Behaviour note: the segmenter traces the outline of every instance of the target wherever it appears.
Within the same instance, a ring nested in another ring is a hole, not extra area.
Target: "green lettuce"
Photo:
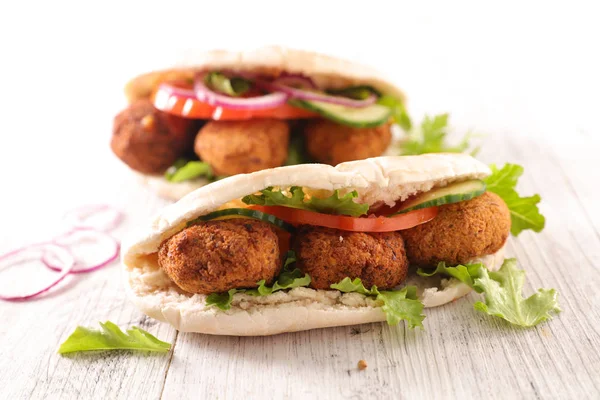
[[[213,179],[214,177],[211,167],[208,163],[200,161],[191,161],[184,159],[179,159],[170,167],[169,167],[165,173],[165,178],[167,181],[175,183],[194,179],[200,177],[205,177],[208,179]]]
[[[244,293],[256,296],[264,296],[269,295],[276,291],[309,286],[311,279],[309,275],[303,273],[297,268],[291,268],[296,261],[296,257],[294,251],[288,251],[282,270],[282,271],[272,286],[267,286],[265,280],[257,281],[258,289],[232,289],[225,293],[215,293],[208,296],[205,305],[210,306],[214,305],[223,310],[227,310],[231,308],[233,297],[236,293]]]
[[[412,122],[402,101],[392,96],[384,95],[378,99],[377,103],[388,107],[392,109],[392,118],[396,124],[398,124],[403,130],[408,131],[412,128]]]
[[[423,327],[422,322],[425,317],[422,313],[424,305],[417,299],[416,287],[412,286],[407,286],[399,290],[389,291],[379,291],[375,285],[369,289],[365,288],[362,282],[358,277],[353,280],[347,277],[338,283],[330,286],[331,288],[346,293],[352,293],[354,292],[373,297],[377,300],[383,302],[382,309],[386,315],[386,319],[389,325],[395,326],[402,320],[407,321],[409,328]]]
[[[280,191],[275,190],[271,187],[261,191],[261,195],[250,195],[246,196],[241,200],[246,204],[253,205],[282,206],[312,211],[322,213],[340,215],[347,215],[357,217],[366,214],[369,208],[368,204],[360,204],[353,201],[358,195],[357,191],[352,191],[341,197],[337,189],[330,197],[323,199],[313,197],[305,202],[305,193],[301,187],[294,186],[289,189],[289,196]]]
[[[515,188],[519,178],[523,173],[523,167],[519,165],[506,163],[500,170],[493,163],[490,167],[493,174],[484,180],[488,191],[495,193],[501,197],[505,202],[509,209],[511,217],[511,231],[512,235],[516,236],[524,230],[531,229],[536,232],[540,232],[545,227],[545,218],[539,211],[538,204],[541,200],[540,196],[536,194],[529,197],[520,197]]]
[[[218,72],[213,72],[206,74],[205,83],[214,90],[229,96],[237,97],[242,95],[248,91],[251,86],[250,82],[243,78],[237,77],[229,78],[223,74]]]
[[[420,131],[410,133],[408,139],[400,144],[400,150],[402,155],[416,155],[428,153],[459,153],[464,152],[470,148],[471,133],[467,133],[457,145],[453,146],[449,145],[446,141],[449,114],[441,114],[433,117],[426,116],[421,124]],[[480,150],[476,148],[470,152],[473,156]]]
[[[515,259],[505,259],[499,271],[493,272],[487,270],[482,264],[462,265],[454,267],[446,267],[444,263],[440,263],[434,272],[427,273],[420,269],[416,272],[422,276],[430,276],[440,273],[451,276],[472,287],[475,291],[484,295],[484,302],[479,301],[473,305],[475,309],[484,313],[501,318],[516,326],[531,327],[552,318],[552,314],[560,312],[557,300],[558,295],[555,289],[539,289],[536,293],[525,299],[522,294],[525,277],[525,272],[517,268]]]
[[[171,344],[161,341],[146,331],[134,326],[125,333],[114,323],[108,321],[104,323],[100,323],[101,330],[97,330],[79,326],[60,347],[58,351],[59,354],[99,350],[135,350],[155,352],[167,352],[171,349]]]

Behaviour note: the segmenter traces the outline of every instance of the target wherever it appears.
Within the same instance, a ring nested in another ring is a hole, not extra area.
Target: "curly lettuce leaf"
[[[302,273],[299,268],[291,268],[296,261],[296,256],[294,251],[288,251],[285,260],[282,271],[272,286],[267,286],[265,280],[257,281],[258,289],[232,289],[225,293],[214,293],[209,295],[206,300],[206,306],[215,306],[223,310],[227,310],[231,308],[233,297],[236,293],[244,293],[255,296],[264,296],[269,295],[276,291],[290,289],[298,287],[307,287],[311,281],[310,275]]]
[[[114,323],[108,321],[104,323],[100,323],[101,330],[92,329],[85,327],[78,326],[65,342],[62,343],[58,351],[59,354],[63,354],[99,350],[135,350],[155,352],[167,352],[171,349],[171,344],[161,341],[146,331],[134,326],[125,333]]]
[[[531,327],[552,318],[552,314],[560,312],[557,300],[557,292],[553,289],[540,289],[533,295],[525,299],[522,294],[525,277],[525,272],[517,268],[515,259],[505,259],[499,271],[491,272],[481,264],[461,265],[454,267],[446,267],[444,263],[440,263],[434,272],[427,273],[420,269],[416,272],[422,276],[430,276],[440,273],[451,276],[472,287],[475,291],[484,295],[484,302],[478,302],[473,305],[476,310],[501,318],[516,326]]]
[[[307,287],[311,282],[311,278],[308,274],[304,274],[300,269],[296,268],[291,269],[291,265],[296,262],[296,256],[294,251],[288,251],[282,271],[271,287],[265,285],[266,281],[262,280],[256,283],[260,286],[256,289],[248,290],[247,294],[265,296],[277,291],[282,290],[290,289],[298,287]]]
[[[430,153],[446,153],[444,152],[459,153],[464,152],[470,148],[471,133],[467,133],[457,145],[452,146],[447,143],[447,131],[449,114],[445,113],[432,117],[426,116],[421,124],[420,131],[414,132],[410,134],[408,139],[400,144],[401,155],[416,155]],[[476,148],[470,152],[473,156],[480,150]]]
[[[214,293],[207,296],[206,302],[206,306],[215,306],[222,310],[230,310],[234,294],[238,292],[242,292],[245,290],[241,289],[239,290],[234,288],[229,290],[228,292],[222,293]]]
[[[529,197],[520,197],[515,188],[519,178],[523,172],[523,167],[519,165],[506,163],[500,170],[493,163],[490,167],[493,173],[484,180],[488,191],[495,193],[501,197],[505,202],[509,209],[511,217],[511,235],[518,236],[523,230],[530,229],[536,232],[542,231],[545,225],[545,218],[539,211],[538,204],[541,200],[540,196],[536,194]]]
[[[234,77],[230,78],[219,72],[212,72],[207,74],[205,79],[205,83],[214,90],[232,97],[239,97],[248,91],[252,84],[246,79],[239,77]]]
[[[340,197],[338,189],[329,198],[320,199],[312,196],[309,200],[305,201],[305,193],[301,187],[293,186],[286,194],[280,191],[276,191],[271,187],[265,189],[261,191],[261,195],[251,195],[245,196],[242,200],[245,204],[254,205],[277,206],[282,206],[312,211],[322,213],[338,215],[347,215],[355,217],[366,214],[369,208],[367,204],[356,203],[353,199],[359,195],[355,190]]]
[[[365,288],[360,278],[352,280],[348,277],[336,284],[332,284],[330,287],[345,293],[350,293],[354,292],[375,297],[375,299],[382,302],[382,309],[386,315],[386,319],[389,325],[397,325],[400,321],[405,320],[410,328],[423,327],[422,322],[425,317],[422,313],[424,307],[417,297],[416,287],[412,286],[407,286],[399,290],[389,291],[379,291],[375,285],[369,289]]]
[[[392,96],[384,95],[379,98],[377,102],[378,104],[386,106],[392,109],[392,118],[396,124],[398,124],[403,130],[408,131],[412,128],[412,122],[402,101]]]
[[[178,159],[172,166],[167,169],[164,176],[167,181],[175,183],[190,180],[201,177],[205,177],[211,180],[214,176],[211,168],[208,163],[200,161],[190,161],[183,159]]]

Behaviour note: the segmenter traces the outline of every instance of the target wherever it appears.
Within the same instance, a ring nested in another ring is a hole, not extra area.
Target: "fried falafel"
[[[210,121],[200,130],[196,138],[194,148],[199,158],[209,163],[216,175],[231,175],[254,172],[259,170],[277,167],[283,165],[288,155],[288,150],[290,131],[287,121],[272,119],[254,119],[245,121]]]
[[[242,288],[257,287],[256,283],[264,279],[269,285],[279,273],[281,268],[278,237],[273,226],[265,222],[249,219],[228,219],[208,222],[186,228],[161,244],[158,254],[159,265],[180,288],[191,293],[209,294],[219,292],[225,292],[233,288]]]
[[[308,123],[305,128],[306,151],[315,161],[332,165],[336,165],[343,162],[381,156],[391,143],[392,138],[390,122],[373,128],[354,128],[339,124],[329,120],[319,119]]]
[[[451,265],[465,263],[476,257],[495,253],[503,246],[509,235],[511,222],[510,213],[506,204],[498,195],[486,191],[483,195],[467,201],[440,206],[438,215],[433,220],[410,229],[400,231],[405,241],[407,255],[411,265],[426,267],[433,267],[443,261]]]
[[[294,244],[299,269],[310,275],[312,279],[310,286],[315,289],[330,289],[330,285],[337,283],[347,277],[353,278],[360,278],[365,286],[369,288],[374,285],[381,289],[389,289],[396,286],[406,279],[408,271],[408,262],[402,237],[398,232],[374,233],[351,232],[328,228],[313,226],[302,226],[295,239]]]
[[[114,120],[112,137],[110,145],[115,155],[131,168],[142,173],[153,174],[162,173],[180,157],[186,154],[192,147],[197,123],[193,120],[178,117],[159,111],[154,107],[149,99],[143,99],[135,102],[116,116]]]

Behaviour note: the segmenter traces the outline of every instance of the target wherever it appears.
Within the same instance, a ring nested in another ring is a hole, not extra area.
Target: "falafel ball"
[[[233,288],[257,287],[256,283],[264,279],[270,284],[279,273],[281,266],[280,262],[278,238],[272,226],[266,222],[250,219],[229,219],[208,222],[186,228],[161,244],[158,254],[159,265],[180,288],[188,292],[206,294],[228,291]]]
[[[315,289],[330,289],[330,285],[337,283],[347,277],[361,279],[365,287],[369,288],[374,285],[381,289],[388,289],[396,286],[406,279],[408,270],[408,263],[403,240],[400,234],[396,232],[376,233],[351,232],[328,228],[311,226],[302,226],[299,231],[294,244],[299,269],[310,275],[312,279],[310,286]]]
[[[260,170],[281,166],[285,161],[288,155],[288,150],[290,131],[288,122],[274,119],[252,119],[243,121],[210,121],[200,130],[196,138],[194,148],[199,157],[210,164],[216,175],[231,175],[254,172]]]
[[[508,208],[504,201],[496,194],[486,191],[484,194],[473,199],[457,203],[440,206],[438,215],[431,221],[401,232],[405,242],[408,258],[411,264],[424,267],[428,266],[433,267],[442,261],[452,265],[465,263],[476,257],[495,253],[504,245],[510,232],[511,220]]]
[[[196,126],[195,121],[174,116],[160,111],[155,108],[149,99],[142,99],[136,101],[116,116],[114,120],[111,147],[115,155],[131,168],[142,173],[152,174],[157,173],[162,173],[178,159],[192,148]]]
[[[332,165],[336,165],[343,162],[381,156],[391,143],[392,136],[391,131],[391,124],[387,123],[373,128],[354,128],[343,125],[324,119],[318,119],[308,123],[305,128],[306,148],[310,156],[316,161]]]

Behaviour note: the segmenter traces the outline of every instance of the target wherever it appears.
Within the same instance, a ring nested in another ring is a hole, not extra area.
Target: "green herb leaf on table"
[[[412,122],[402,101],[392,96],[384,95],[379,98],[377,103],[388,107],[392,109],[392,118],[396,124],[398,124],[402,129],[406,131],[410,131],[412,127]]]
[[[165,173],[165,178],[167,181],[175,183],[190,180],[201,177],[205,177],[212,180],[213,176],[212,169],[208,163],[200,161],[190,161],[183,159],[178,159]]]
[[[368,204],[362,204],[354,202],[354,198],[358,197],[358,193],[355,191],[350,192],[340,197],[339,192],[336,190],[330,197],[323,199],[312,197],[307,201],[305,201],[305,193],[301,187],[294,186],[288,191],[289,196],[280,191],[276,191],[271,187],[261,191],[261,195],[250,195],[246,196],[241,200],[246,204],[253,205],[278,206],[282,206],[335,215],[347,215],[356,217],[366,214],[369,208]]]
[[[101,350],[135,350],[155,352],[167,352],[171,349],[171,344],[161,341],[146,331],[134,326],[125,333],[114,323],[108,321],[104,323],[100,323],[101,330],[92,329],[85,327],[78,326],[74,332],[59,348],[58,353],[63,354],[78,352]]]
[[[447,131],[449,114],[442,114],[432,117],[426,116],[422,122],[419,131],[411,132],[407,140],[403,141],[400,145],[400,150],[402,155],[417,155],[429,153],[459,153],[464,152],[470,148],[471,133],[467,133],[457,145],[453,146],[447,143]],[[470,152],[473,155],[477,154],[478,148]]]
[[[352,293],[354,292],[373,297],[377,300],[383,302],[382,309],[386,315],[386,319],[389,325],[397,325],[401,320],[406,320],[409,328],[423,327],[422,322],[425,317],[422,313],[424,307],[422,303],[418,300],[415,286],[407,286],[399,290],[387,291],[379,291],[377,287],[373,286],[369,289],[365,288],[360,278],[351,279],[347,277],[336,284],[332,284],[330,287],[345,293]]]
[[[542,200],[538,194],[528,197],[520,197],[515,188],[519,178],[523,173],[524,169],[521,165],[507,163],[500,170],[493,163],[490,167],[493,173],[484,180],[488,191],[495,193],[501,197],[505,202],[509,209],[511,217],[511,231],[512,235],[516,236],[524,230],[531,229],[536,232],[540,232],[545,227],[545,217],[539,212],[538,203]]]
[[[475,291],[484,295],[484,302],[478,302],[473,305],[475,309],[484,313],[504,319],[514,325],[525,327],[530,327],[552,318],[551,314],[560,312],[557,300],[557,292],[553,289],[540,289],[533,295],[525,299],[522,294],[525,277],[525,272],[517,268],[515,259],[505,259],[499,271],[493,272],[488,270],[482,264],[460,265],[453,267],[446,267],[444,263],[440,263],[435,271],[427,273],[420,269],[416,272],[422,276],[430,276],[440,273],[451,276],[472,287]]]

